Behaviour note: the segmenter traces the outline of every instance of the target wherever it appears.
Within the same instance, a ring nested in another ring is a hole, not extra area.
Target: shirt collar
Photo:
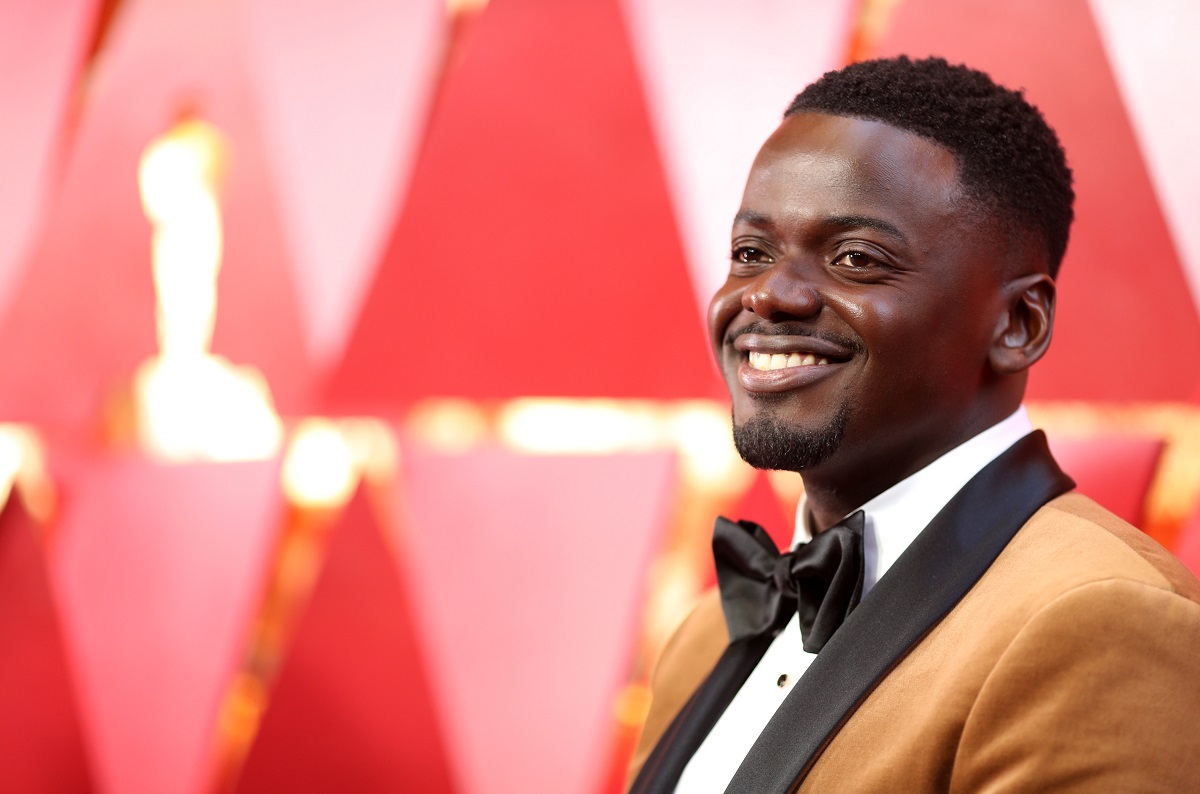
[[[918,471],[861,505],[866,517],[864,532],[864,595],[886,572],[907,547],[964,485],[988,464],[1033,429],[1023,405],[1010,416],[959,445]],[[812,539],[806,519],[806,501],[802,498],[797,511],[794,546]]]

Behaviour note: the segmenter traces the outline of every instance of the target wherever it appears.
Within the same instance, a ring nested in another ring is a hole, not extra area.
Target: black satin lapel
[[[713,670],[684,706],[666,730],[647,759],[630,789],[629,794],[672,794],[685,767],[770,645],[772,637],[746,638],[728,645]]]
[[[913,542],[830,639],[765,728],[727,788],[727,794],[764,794],[789,792],[816,759],[827,742],[872,689],[921,637],[950,611],[987,570],[1016,533],[1045,502],[1074,488],[1074,482],[1061,471],[1051,456],[1043,433],[1037,430],[1021,439],[969,481]]]

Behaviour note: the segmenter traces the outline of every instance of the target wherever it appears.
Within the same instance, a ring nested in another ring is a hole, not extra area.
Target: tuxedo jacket
[[[909,547],[826,644],[760,735],[730,784],[730,792],[1021,792],[1025,791],[1200,792],[1200,582],[1157,543],[1083,496],[1069,491],[1074,485],[1055,465],[1039,432],[1017,443],[970,481]],[[763,654],[771,638],[729,643],[718,594],[707,595],[666,645],[652,678],[653,703],[629,775],[634,792],[672,792],[683,768]]]

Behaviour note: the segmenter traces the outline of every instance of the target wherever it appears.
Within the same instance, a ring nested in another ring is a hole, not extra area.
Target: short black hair
[[[1067,245],[1073,214],[1072,176],[1062,146],[1039,110],[1024,98],[1023,93],[999,86],[986,73],[936,57],[914,60],[902,57],[861,61],[827,73],[803,90],[788,107],[784,118],[800,112],[815,112],[877,121],[920,135],[946,148],[956,156],[960,181],[967,195],[995,211],[1017,229],[1035,233],[1045,242],[1051,277],[1056,276]]]

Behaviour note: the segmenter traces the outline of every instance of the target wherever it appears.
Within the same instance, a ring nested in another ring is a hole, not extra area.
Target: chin
[[[819,427],[800,427],[783,421],[771,413],[761,413],[740,424],[734,419],[733,434],[735,446],[743,459],[754,468],[800,472],[824,463],[838,451],[845,431],[849,412],[844,404],[831,419]]]

